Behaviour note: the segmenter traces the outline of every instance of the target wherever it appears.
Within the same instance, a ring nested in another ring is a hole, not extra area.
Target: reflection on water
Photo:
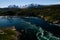
[[[27,27],[29,24],[30,23],[35,25],[44,27],[45,25],[47,28],[48,23],[46,23],[43,19],[35,17],[23,17],[25,18],[14,16],[0,16],[0,27],[4,27],[9,26],[7,27],[11,26],[22,27]],[[27,22],[28,22],[28,23],[27,24]]]

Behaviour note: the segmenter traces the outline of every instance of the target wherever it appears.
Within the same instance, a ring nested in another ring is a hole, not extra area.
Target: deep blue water
[[[60,27],[55,25],[52,25],[44,20],[45,19],[34,17],[15,17],[17,16],[10,17],[4,16],[0,16],[0,27],[8,27],[15,26],[17,30],[18,29],[25,28],[25,29],[29,29],[33,27],[32,25],[36,25],[35,26],[43,28],[43,29],[53,33],[56,35],[60,36]]]
[[[25,18],[19,17],[11,17],[13,18],[9,17],[4,16],[6,17],[2,16],[0,16],[0,27],[9,27],[14,26],[18,28],[22,28],[30,26],[29,22],[30,23],[34,25],[44,27],[48,27],[49,25],[49,23],[44,20],[40,18],[34,17],[23,17]],[[27,22],[28,22],[28,23],[27,24]]]

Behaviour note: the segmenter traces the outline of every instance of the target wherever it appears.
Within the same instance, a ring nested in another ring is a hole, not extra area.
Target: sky
[[[0,0],[0,6],[1,8],[6,7],[9,5],[16,5],[20,6],[27,5],[32,3],[36,4],[45,5],[58,4],[60,4],[60,0]]]

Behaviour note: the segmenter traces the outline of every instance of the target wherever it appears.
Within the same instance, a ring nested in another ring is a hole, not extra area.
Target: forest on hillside
[[[21,8],[15,5],[10,5],[8,7],[5,8],[0,8],[0,26],[3,27],[3,28],[0,28],[0,40],[60,40],[60,31],[59,30],[60,30],[60,26],[54,25],[53,24],[50,24],[51,23],[59,24],[60,25],[60,4],[57,4],[57,5],[34,5],[34,4],[31,4],[25,7],[25,6],[23,8]],[[12,26],[15,26],[13,28],[4,28],[6,26],[8,27],[9,24],[9,27],[12,25]],[[16,30],[12,30],[12,29],[16,29]],[[2,24],[3,26],[1,26]],[[51,22],[49,23],[49,22]],[[22,27],[20,28],[20,27]],[[12,17],[11,16],[12,16]],[[14,17],[15,16],[15,17]],[[8,17],[8,18],[7,17]],[[11,17],[11,18],[10,17]],[[4,26],[4,27],[3,26]],[[44,28],[45,27],[45,28]]]
[[[26,8],[19,8],[18,6],[12,5],[14,6],[9,6],[6,8],[0,8],[0,16],[8,16],[6,15],[11,16],[28,16],[41,17],[45,19],[50,22],[54,22],[54,21],[58,23],[60,22],[60,5],[59,4],[57,5],[47,5],[49,6],[37,5],[32,4],[30,5]]]

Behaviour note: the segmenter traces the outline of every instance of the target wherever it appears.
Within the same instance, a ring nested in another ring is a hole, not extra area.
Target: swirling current
[[[52,24],[50,24],[43,19],[41,18],[37,18],[37,17],[16,17],[15,15],[14,17],[7,17],[5,16],[5,17],[4,16],[0,16],[0,27],[11,27],[11,26],[15,26],[18,31],[19,29],[24,28],[24,29],[31,29],[35,31],[35,34],[37,38],[37,40],[60,40],[60,38],[59,37],[55,36],[56,33],[58,36],[60,36],[59,34],[60,33],[59,30],[60,30],[60,27],[56,26]],[[58,32],[58,33],[55,32]],[[55,28],[53,29],[53,28]],[[54,31],[56,31],[54,32]],[[57,30],[57,31],[56,30]],[[55,33],[55,34],[54,34]]]

